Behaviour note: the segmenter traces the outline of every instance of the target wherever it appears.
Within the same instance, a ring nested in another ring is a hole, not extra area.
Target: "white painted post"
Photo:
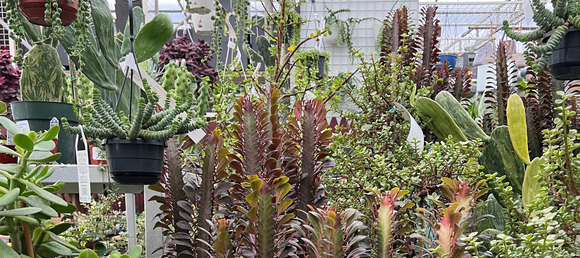
[[[146,258],[157,258],[163,255],[164,251],[159,251],[153,255],[152,252],[163,245],[163,236],[160,228],[153,229],[154,225],[160,220],[154,216],[159,213],[159,209],[160,205],[156,202],[150,202],[148,201],[150,198],[158,193],[149,189],[147,185],[144,188],[144,192],[145,230],[146,256]]]
[[[136,232],[136,217],[135,198],[135,194],[131,193],[126,193],[125,196],[125,201],[126,217],[127,223],[128,245],[128,251],[130,251],[133,247],[137,245]]]

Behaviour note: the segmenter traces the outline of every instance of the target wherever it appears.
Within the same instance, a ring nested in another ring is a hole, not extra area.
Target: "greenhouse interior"
[[[0,258],[234,258],[469,257],[580,257],[580,1],[576,0],[37,0],[0,0]]]

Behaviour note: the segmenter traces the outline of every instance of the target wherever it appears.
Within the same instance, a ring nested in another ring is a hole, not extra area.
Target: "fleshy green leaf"
[[[0,126],[4,127],[6,130],[14,135],[21,134],[22,132],[22,130],[13,122],[7,118],[5,117],[0,117]]]
[[[27,135],[21,134],[17,134],[16,136],[15,134],[13,139],[15,144],[20,147],[28,151],[32,151],[34,148],[34,143]]]
[[[141,256],[142,250],[143,250],[141,245],[137,245],[133,247],[129,253],[129,256],[132,258],[139,258]]]
[[[58,126],[53,126],[46,132],[41,135],[37,141],[38,142],[46,141],[50,141],[54,139],[58,134],[60,130],[60,127]]]
[[[93,251],[89,249],[85,249],[79,254],[78,258],[99,258],[97,254]]]
[[[24,208],[19,208],[17,209],[0,211],[0,217],[8,217],[21,216],[25,216],[35,214],[43,210],[41,208],[33,207],[26,207]]]
[[[21,157],[21,155],[17,152],[11,149],[4,146],[0,145],[0,153],[3,153],[18,157]]]
[[[34,150],[37,151],[44,151],[49,152],[55,149],[55,145],[54,141],[50,140],[51,141],[43,141],[38,143],[34,146]]]
[[[507,104],[506,114],[507,116],[507,125],[509,130],[510,136],[511,141],[514,149],[517,154],[525,164],[530,164],[530,160],[528,148],[528,144],[527,129],[525,108],[522,100],[519,95],[514,94],[509,97]]]
[[[61,155],[61,153],[59,153],[53,154],[49,152],[33,152],[31,156],[30,154],[29,162],[38,163],[42,164],[43,163],[48,163],[56,161]]]
[[[0,254],[2,254],[2,257],[5,258],[20,258],[20,256],[9,246],[3,241],[0,241]]]
[[[61,206],[68,206],[68,203],[62,199],[55,195],[47,191],[32,183],[25,180],[19,179],[18,178],[19,181],[27,186],[34,192],[42,198],[49,201]]]
[[[20,193],[20,189],[18,188],[14,188],[16,189],[11,190],[7,193],[1,196],[0,199],[0,206],[3,207],[8,205],[14,202],[19,195]]]
[[[535,158],[527,168],[525,174],[522,186],[522,203],[524,208],[528,211],[528,205],[533,201],[540,190],[541,186],[540,182],[538,178],[536,178],[538,174],[542,173],[541,166],[545,162],[545,158]]]

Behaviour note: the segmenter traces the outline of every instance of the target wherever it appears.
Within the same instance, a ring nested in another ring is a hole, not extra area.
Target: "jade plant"
[[[198,98],[198,108],[197,112],[193,112],[192,108],[194,104],[193,94],[189,93],[185,102],[172,108],[168,108],[158,113],[154,113],[159,99],[156,93],[153,92],[145,79],[142,80],[147,98],[139,98],[139,109],[135,116],[127,116],[121,111],[117,113],[102,99],[99,90],[93,89],[93,106],[88,106],[82,107],[83,115],[78,117],[82,125],[82,129],[87,136],[92,138],[105,139],[109,138],[132,139],[142,138],[148,140],[155,140],[164,141],[170,139],[175,135],[186,133],[201,127],[206,122],[201,118],[205,114],[205,110],[200,108],[206,106],[209,96],[205,94]],[[71,134],[81,134],[81,126],[72,127],[64,117],[62,119],[64,129]],[[179,116],[183,113],[187,114],[184,118]]]
[[[534,53],[539,57],[535,61],[529,56],[529,52],[525,52],[527,65],[532,67],[534,71],[539,72],[547,65],[552,53],[564,38],[568,32],[571,25],[580,29],[580,15],[578,15],[578,1],[558,0],[552,0],[553,11],[548,10],[544,2],[540,0],[532,0],[533,14],[533,19],[540,28],[528,33],[519,33],[512,30],[508,21],[504,19],[503,28],[507,36],[518,41],[524,42],[530,42],[539,40],[545,37],[547,33],[552,32],[548,40],[542,45],[536,45],[529,43],[527,48]]]
[[[55,173],[55,168],[44,165],[55,161],[60,157],[60,153],[50,153],[55,147],[54,139],[59,131],[58,125],[43,133],[39,133],[18,128],[13,122],[4,117],[0,117],[0,125],[5,128],[14,135],[16,151],[0,145],[0,152],[18,157],[18,164],[0,164],[0,204],[2,208],[0,215],[3,224],[0,228],[0,234],[10,236],[11,242],[11,249],[1,240],[0,245],[3,257],[11,258],[20,257],[20,253],[29,257],[45,257],[70,256],[79,251],[63,239],[59,235],[70,227],[70,224],[63,223],[56,226],[50,219],[59,217],[59,213],[72,213],[75,207],[54,194],[63,187],[64,183],[57,183],[44,186],[41,182]]]

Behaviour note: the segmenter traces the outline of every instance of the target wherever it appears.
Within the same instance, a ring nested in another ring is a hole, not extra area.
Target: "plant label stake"
[[[88,148],[86,138],[83,129],[82,125],[79,125],[81,131],[81,135],[77,135],[75,142],[75,146],[77,146],[76,156],[77,162],[78,176],[79,200],[82,203],[91,203],[91,191],[89,170],[88,155]],[[78,147],[79,140],[79,136],[81,139],[84,146],[84,150],[79,150]]]

